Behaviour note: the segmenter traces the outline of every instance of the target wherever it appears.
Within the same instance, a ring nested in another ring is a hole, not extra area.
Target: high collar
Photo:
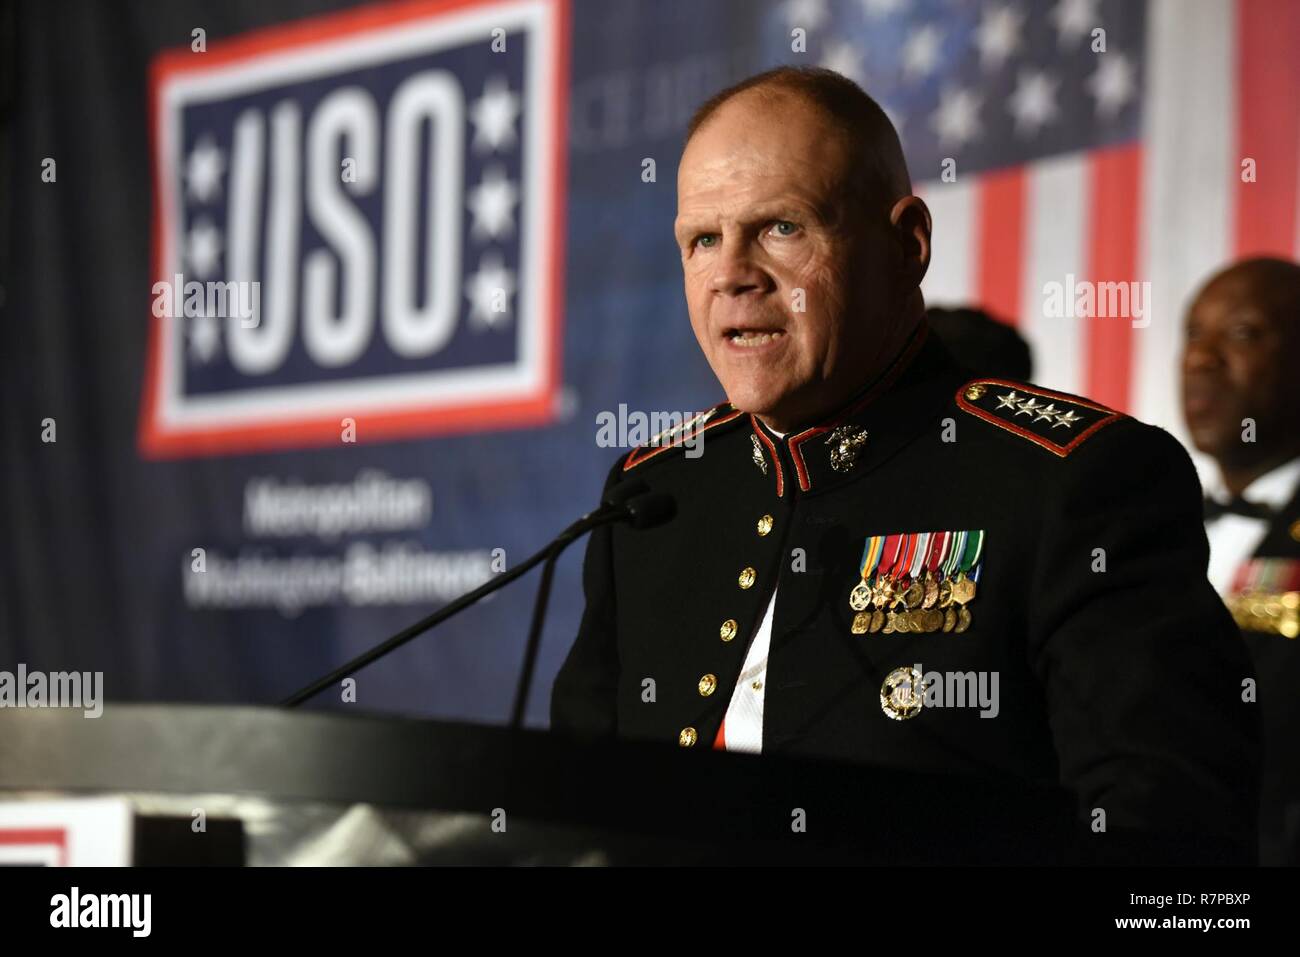
[[[817,425],[779,436],[750,414],[753,464],[769,477],[777,496],[818,493],[869,472],[918,435],[928,418],[932,418],[953,395],[948,383],[962,377],[949,355],[922,323],[887,369],[864,386],[853,399]]]

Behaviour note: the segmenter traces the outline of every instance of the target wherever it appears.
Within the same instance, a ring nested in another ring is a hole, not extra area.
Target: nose
[[[754,260],[750,247],[738,237],[724,237],[719,255],[715,258],[714,269],[709,285],[713,292],[728,296],[739,296],[752,292],[764,291],[770,284],[770,278]]]
[[[1183,364],[1185,373],[1197,373],[1217,370],[1225,365],[1218,337],[1204,332],[1193,338],[1187,339],[1184,346]]]

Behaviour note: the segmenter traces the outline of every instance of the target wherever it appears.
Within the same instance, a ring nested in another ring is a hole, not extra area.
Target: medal
[[[864,611],[869,605],[873,596],[873,591],[869,582],[874,576],[884,550],[885,536],[871,536],[866,541],[861,562],[861,581],[852,589],[849,600],[850,608],[856,612]]]
[[[972,613],[965,605],[975,597],[977,584],[982,568],[981,562],[984,533],[981,529],[970,533],[965,544],[957,578],[952,588],[953,602],[959,607],[952,631],[957,634],[964,633],[972,624]]]
[[[946,532],[937,532],[932,535],[932,542],[925,563],[923,608],[930,609],[934,607],[939,597],[939,582],[936,572],[946,552],[950,535]]]
[[[871,612],[869,631],[872,633],[879,633],[884,623],[884,613],[878,608]]]
[[[852,634],[863,634],[867,632],[871,619],[870,613],[863,611],[859,611],[854,617],[851,628]]]

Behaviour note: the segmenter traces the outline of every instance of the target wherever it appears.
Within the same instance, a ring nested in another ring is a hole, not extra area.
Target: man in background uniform
[[[988,775],[1072,788],[1082,818],[1108,826],[1223,834],[1253,845],[1257,731],[1254,707],[1240,700],[1250,667],[1230,618],[1208,583],[1200,488],[1187,454],[1169,435],[1088,400],[994,377],[971,378],[927,330],[919,286],[930,256],[930,212],[913,193],[896,133],[880,108],[853,83],[827,70],[782,68],[722,92],[699,108],[679,167],[677,233],[692,328],[729,399],[619,459],[605,487],[636,479],[676,499],[677,517],[656,529],[605,527],[592,534],[584,567],[586,609],[579,633],[553,688],[552,725],[561,731],[652,739],[676,746],[804,755],[917,770]],[[699,458],[683,455],[686,439],[703,441]]]
[[[1187,318],[1182,368],[1184,417],[1196,448],[1215,459],[1218,474],[1205,501],[1206,527],[1210,545],[1210,579],[1229,606],[1254,660],[1264,727],[1264,768],[1261,811],[1261,864],[1300,864],[1300,642],[1295,641],[1300,630],[1300,378],[1295,371],[1300,349],[1300,264],[1263,257],[1234,264],[1210,279],[1194,299]]]

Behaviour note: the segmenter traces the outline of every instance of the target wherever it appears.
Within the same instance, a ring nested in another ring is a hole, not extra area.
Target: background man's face
[[[1247,460],[1268,449],[1294,440],[1300,391],[1296,376],[1286,370],[1287,361],[1296,353],[1300,317],[1287,315],[1281,297],[1247,268],[1232,268],[1214,279],[1200,292],[1188,313],[1182,365],[1184,417],[1196,448],[1226,463]],[[1249,447],[1242,439],[1244,418],[1256,420],[1257,444]]]
[[[869,375],[884,337],[869,310],[867,289],[878,308],[890,300],[884,268],[888,238],[884,211],[878,225],[868,223],[859,200],[850,198],[849,180],[864,173],[851,168],[849,147],[817,109],[794,96],[763,97],[747,91],[726,102],[690,139],[679,166],[676,236],[681,252],[688,311],[700,346],[733,405],[760,415],[781,431],[820,411],[819,399]]]

